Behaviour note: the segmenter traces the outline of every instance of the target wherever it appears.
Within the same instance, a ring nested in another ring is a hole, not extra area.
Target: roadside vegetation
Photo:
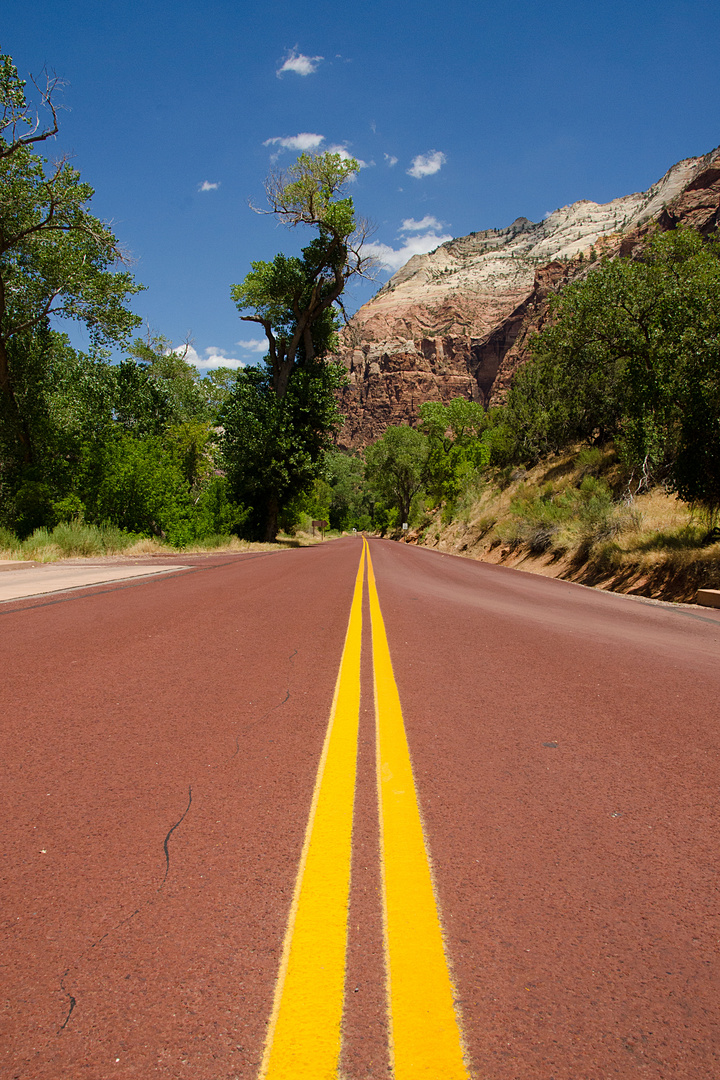
[[[128,259],[110,227],[92,214],[93,190],[64,158],[54,163],[40,151],[58,133],[57,79],[38,87],[32,102],[9,56],[0,56],[0,522],[2,551],[44,558],[58,552],[96,554],[134,551],[137,544],[164,545],[188,550],[249,541],[274,541],[280,530],[293,530],[310,515],[306,506],[342,418],[335,399],[344,374],[329,356],[335,346],[340,297],[349,278],[365,272],[367,261],[361,250],[364,229],[345,190],[359,165],[339,154],[302,155],[286,174],[272,174],[266,185],[268,212],[285,225],[310,230],[309,241],[298,257],[278,254],[272,262],[255,262],[243,281],[228,288],[242,318],[262,325],[269,350],[258,368],[216,370],[203,377],[187,360],[190,342],[177,346],[154,330],[136,337],[141,320],[131,311],[132,300],[142,289],[129,271]],[[87,353],[79,352],[59,328],[76,321],[86,328],[90,344]]]
[[[720,539],[708,527],[706,515],[667,491],[662,484],[650,485],[634,496],[628,496],[627,476],[612,445],[600,451],[575,444],[533,466],[486,470],[457,506],[451,520],[444,523],[441,509],[431,510],[418,520],[411,539],[445,551],[618,591],[632,592],[661,599],[691,601],[699,587],[720,588]]]
[[[77,521],[59,524],[50,530],[41,526],[22,541],[8,529],[0,528],[0,561],[30,561],[38,563],[54,562],[61,559],[82,558],[105,558],[112,556],[136,558],[152,556],[177,557],[178,547],[156,538],[131,533],[112,526],[96,526]],[[309,524],[306,532],[296,531],[291,535],[281,533],[274,542],[251,542],[232,535],[222,534],[211,535],[182,547],[183,554],[204,554],[222,552],[266,551],[289,546],[309,546],[321,540],[320,533],[313,535]],[[330,538],[337,533],[326,532],[326,538]]]
[[[267,178],[267,215],[309,234],[300,254],[258,263],[229,291],[242,320],[260,325],[268,350],[260,366],[200,374],[187,360],[189,343],[177,346],[149,328],[142,337],[130,303],[141,289],[112,230],[91,213],[93,191],[65,159],[53,164],[39,151],[57,132],[56,84],[50,81],[31,104],[9,56],[0,56],[0,557],[34,559],[236,548],[251,542],[312,542],[312,521],[328,521],[331,536],[356,528],[513,563],[530,561],[544,572],[687,599],[697,585],[720,585],[720,242],[685,227],[651,236],[638,258],[592,258],[582,265],[582,278],[555,298],[530,360],[517,372],[504,404],[487,410],[464,399],[422,404],[417,427],[391,427],[361,454],[347,455],[332,448],[343,419],[336,403],[345,372],[333,359],[346,283],[370,269],[362,247],[367,231],[346,191],[359,164],[338,154],[301,155],[286,173]],[[90,343],[87,354],[74,349],[57,319],[84,324]]]
[[[516,375],[504,405],[487,411],[467,400],[422,405],[417,429],[393,428],[365,452],[359,502],[376,527],[398,536],[403,521],[408,522],[410,539],[494,560],[531,565],[536,569],[607,586],[687,599],[702,585],[720,586],[720,245],[717,239],[681,228],[652,236],[639,259],[594,260],[585,277],[555,298],[546,327],[533,341],[533,357]],[[326,498],[332,515],[333,495]]]

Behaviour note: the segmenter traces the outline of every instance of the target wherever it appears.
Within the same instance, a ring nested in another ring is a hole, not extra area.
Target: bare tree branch
[[[45,70],[45,86],[41,87],[32,75],[31,80],[39,96],[41,107],[49,110],[52,117],[52,125],[41,131],[40,112],[36,111],[33,118],[32,111],[25,100],[11,99],[4,104],[0,121],[0,136],[9,131],[10,139],[0,138],[0,160],[7,159],[23,147],[42,142],[54,137],[59,131],[57,111],[58,107],[53,100],[53,96],[64,84],[54,72],[51,74]],[[29,134],[20,134],[22,125],[30,128]]]

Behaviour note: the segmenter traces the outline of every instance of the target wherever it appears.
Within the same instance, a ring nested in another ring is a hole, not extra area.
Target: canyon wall
[[[669,229],[683,222],[708,233],[720,225],[720,147],[704,156],[680,161],[646,192],[629,195],[601,205],[584,200],[555,211],[537,224],[520,217],[505,229],[480,232],[447,242],[429,254],[414,256],[358,311],[342,334],[340,355],[350,381],[340,403],[347,418],[337,442],[342,449],[356,449],[379,437],[389,424],[416,423],[420,405],[427,400],[448,401],[459,395],[486,405],[502,400],[515,370],[529,356],[529,339],[544,324],[550,294],[589,272],[594,254],[633,256],[652,228]]]

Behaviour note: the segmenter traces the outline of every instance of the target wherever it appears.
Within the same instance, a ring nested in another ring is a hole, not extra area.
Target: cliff
[[[704,156],[678,162],[649,191],[629,195],[601,205],[584,200],[555,211],[538,224],[520,217],[505,229],[480,232],[447,242],[429,254],[414,256],[358,311],[343,334],[340,354],[350,380],[341,402],[347,420],[337,442],[344,449],[358,448],[380,436],[389,424],[415,423],[422,402],[463,396],[487,405],[501,400],[517,367],[527,358],[529,339],[544,323],[549,295],[588,272],[591,252],[633,255],[651,228],[672,228],[683,222],[708,233],[720,224],[720,147]]]

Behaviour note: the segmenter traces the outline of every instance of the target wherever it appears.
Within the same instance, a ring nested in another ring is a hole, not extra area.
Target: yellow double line
[[[395,1080],[467,1080],[461,1041],[401,709],[368,546],[364,539],[346,638],[311,807],[286,935],[259,1080],[336,1080],[341,1044],[360,695],[360,669],[364,568],[367,557],[375,692],[377,770],[383,892],[383,919],[391,1061]]]

